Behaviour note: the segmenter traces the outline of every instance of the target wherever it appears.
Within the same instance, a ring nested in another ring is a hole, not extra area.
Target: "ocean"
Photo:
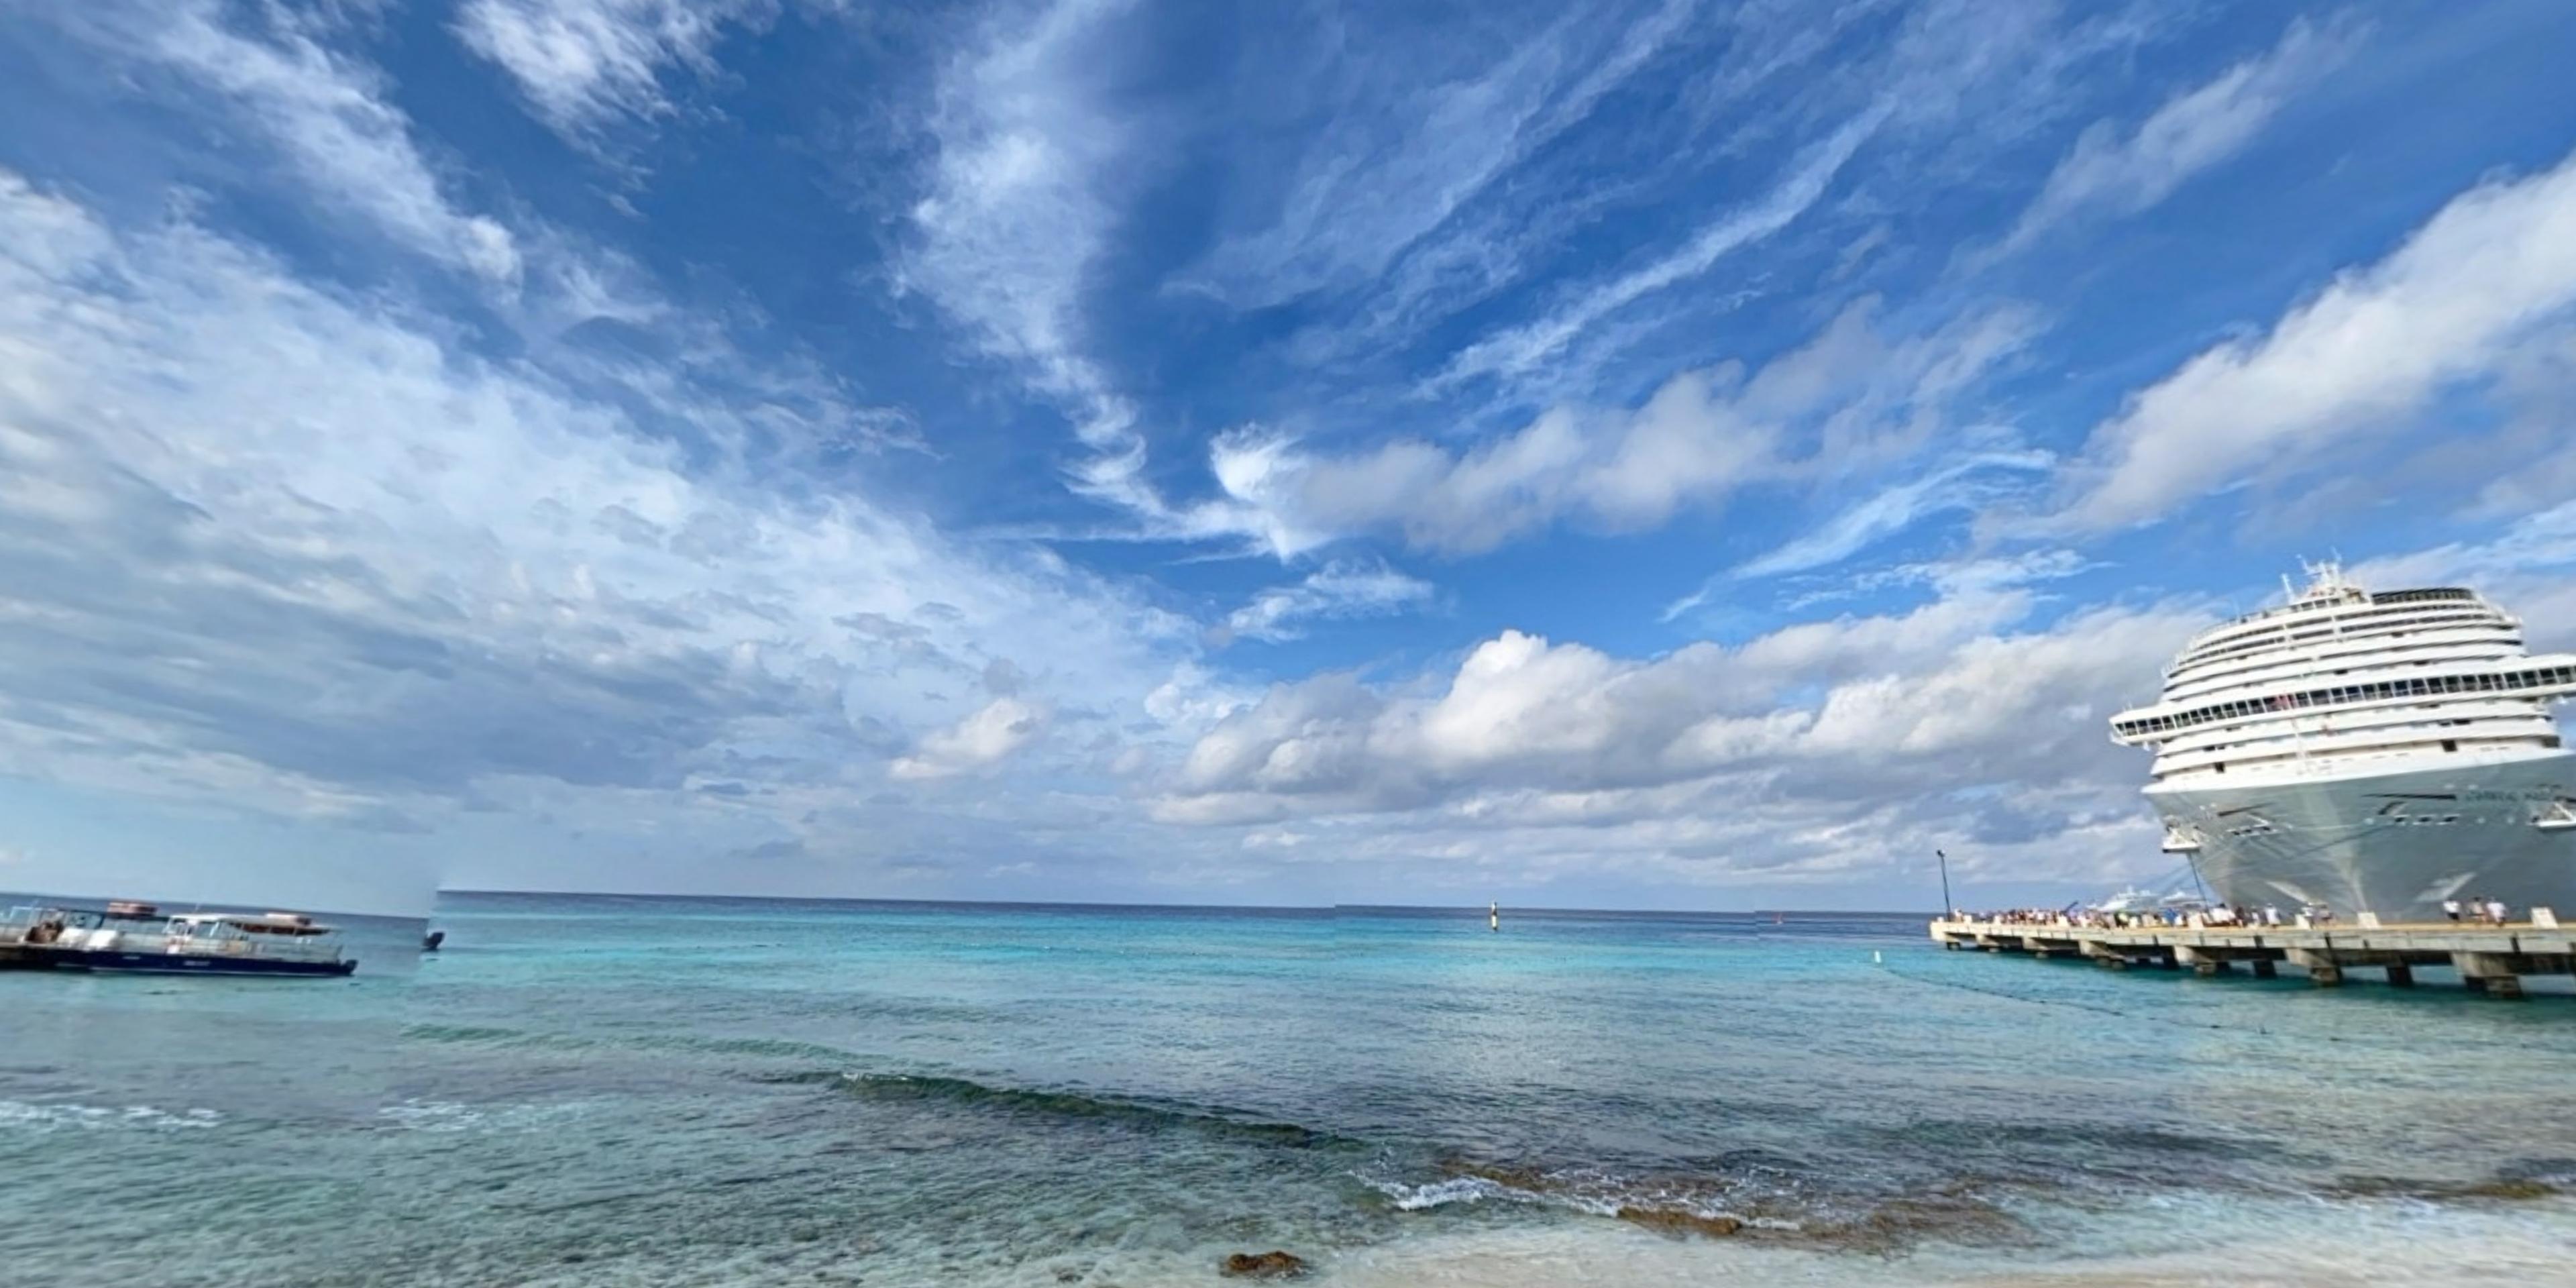
[[[452,894],[434,912],[446,950],[417,956],[418,921],[346,918],[364,965],[344,982],[0,975],[0,1261],[48,1285],[1213,1285],[1228,1254],[1291,1251],[1322,1285],[2576,1283],[2576,997],[2493,1003],[2448,990],[2215,979],[1939,952],[1913,917],[1506,912],[1498,935],[1479,909],[1222,910]]]

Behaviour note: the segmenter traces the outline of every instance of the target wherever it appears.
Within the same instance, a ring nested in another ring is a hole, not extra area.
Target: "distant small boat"
[[[113,900],[101,908],[19,906],[0,922],[0,968],[125,973],[339,977],[353,973],[359,962],[345,956],[338,930],[298,913],[192,913],[163,916],[153,904]]]

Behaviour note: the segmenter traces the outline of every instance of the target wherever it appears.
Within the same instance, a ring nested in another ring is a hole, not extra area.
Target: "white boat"
[[[2166,852],[2185,854],[2217,900],[2244,906],[2286,902],[2396,920],[2436,920],[2444,898],[2492,898],[2514,906],[2576,910],[2576,760],[2564,747],[2551,706],[2576,692],[2576,654],[2528,655],[2519,622],[2470,590],[2452,587],[2368,592],[2330,565],[2312,568],[2305,590],[2284,586],[2286,601],[2195,636],[2168,671],[2159,700],[2113,717],[2113,740],[2156,752],[2146,796],[2164,824]]]
[[[2105,914],[2142,914],[2157,911],[2162,907],[2162,896],[2151,890],[2135,887],[2128,887],[2091,906],[2090,911]]]
[[[359,962],[345,956],[338,930],[295,912],[162,914],[151,904],[112,900],[101,908],[36,905],[16,906],[0,924],[0,968],[118,973],[343,977],[354,972]]]

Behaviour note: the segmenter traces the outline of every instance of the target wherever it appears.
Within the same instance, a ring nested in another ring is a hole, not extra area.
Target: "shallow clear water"
[[[450,896],[437,913],[447,950],[415,961],[416,922],[356,921],[366,965],[348,982],[0,977],[0,1256],[58,1283],[577,1284],[1211,1283],[1226,1252],[1289,1248],[1331,1282],[1498,1284],[1766,1280],[1819,1283],[2100,1276],[2125,1282],[2550,1281],[2576,1242],[2576,998],[2492,1004],[2454,992],[2217,980],[1937,952],[1912,919],[1511,914],[1499,936],[1475,913],[1071,909],[549,896]],[[1691,1232],[1718,1215],[1748,1223],[1726,1239]]]

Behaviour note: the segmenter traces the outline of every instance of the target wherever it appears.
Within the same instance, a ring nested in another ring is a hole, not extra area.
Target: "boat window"
[[[2443,739],[2441,743],[2442,750],[2446,752],[2456,752],[2458,749],[2458,744],[2456,739]]]

